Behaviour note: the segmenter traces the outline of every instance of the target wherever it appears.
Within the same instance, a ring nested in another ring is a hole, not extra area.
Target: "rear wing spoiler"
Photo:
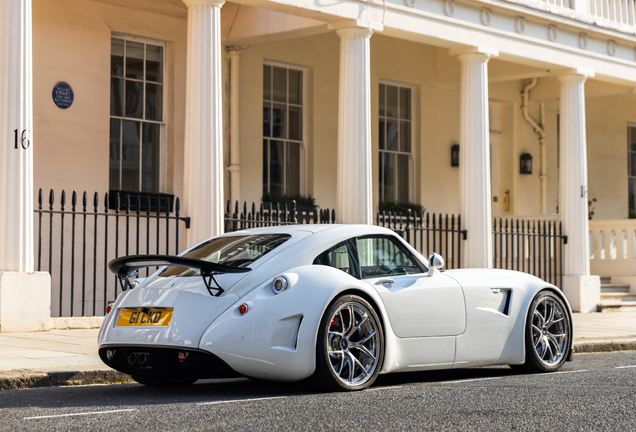
[[[220,296],[224,291],[214,277],[215,274],[232,273],[245,273],[252,270],[249,268],[235,267],[196,259],[176,256],[164,255],[130,255],[113,259],[108,265],[110,271],[116,274],[121,286],[122,290],[133,289],[132,281],[138,276],[138,269],[156,266],[175,266],[191,268],[200,270],[201,276],[206,287],[212,296]],[[217,285],[215,287],[211,285],[212,280]],[[216,289],[216,294],[211,291]]]

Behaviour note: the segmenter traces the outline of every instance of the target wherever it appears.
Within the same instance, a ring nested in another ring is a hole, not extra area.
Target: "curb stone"
[[[11,390],[57,386],[71,386],[97,384],[114,384],[135,382],[129,375],[113,370],[96,370],[92,371],[58,371],[46,372],[20,371],[0,372],[0,390]],[[636,337],[623,339],[607,340],[574,341],[574,354],[589,353],[601,353],[636,350]]]
[[[602,340],[578,341],[574,342],[574,353],[601,353],[619,351],[629,351],[636,350],[636,338],[628,338],[624,339]]]
[[[113,370],[97,370],[93,371],[60,371],[46,372],[16,371],[0,373],[0,390],[11,390],[41,387],[62,386],[87,385],[94,384],[108,384],[129,383],[134,382],[129,375]]]

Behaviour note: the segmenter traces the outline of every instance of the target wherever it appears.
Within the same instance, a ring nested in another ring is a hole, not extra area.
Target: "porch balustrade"
[[[571,10],[577,11],[579,15],[588,16],[594,22],[598,24],[597,18],[607,22],[627,26],[636,27],[636,0],[525,0],[509,0],[514,3],[521,3],[528,6],[543,10],[547,10],[552,13],[565,16],[576,18],[576,16],[572,16]],[[630,28],[630,33],[634,30]]]
[[[628,220],[593,220],[589,222],[590,250],[590,260],[591,270],[593,274],[616,277],[617,276],[629,276],[636,277],[636,220],[632,219]]]
[[[632,26],[636,26],[636,0],[588,0],[589,7],[588,12],[591,15],[617,23]]]

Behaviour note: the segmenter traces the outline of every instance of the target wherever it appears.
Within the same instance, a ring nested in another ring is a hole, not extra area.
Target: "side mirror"
[[[439,270],[444,267],[444,260],[439,254],[435,253],[431,253],[429,257],[429,261],[428,266],[429,269],[428,274],[429,277],[433,276],[435,272],[435,270]]]

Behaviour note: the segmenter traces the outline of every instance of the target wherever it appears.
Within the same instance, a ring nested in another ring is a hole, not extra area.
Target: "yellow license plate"
[[[119,313],[116,326],[167,326],[170,324],[173,311],[172,309],[122,309]]]

